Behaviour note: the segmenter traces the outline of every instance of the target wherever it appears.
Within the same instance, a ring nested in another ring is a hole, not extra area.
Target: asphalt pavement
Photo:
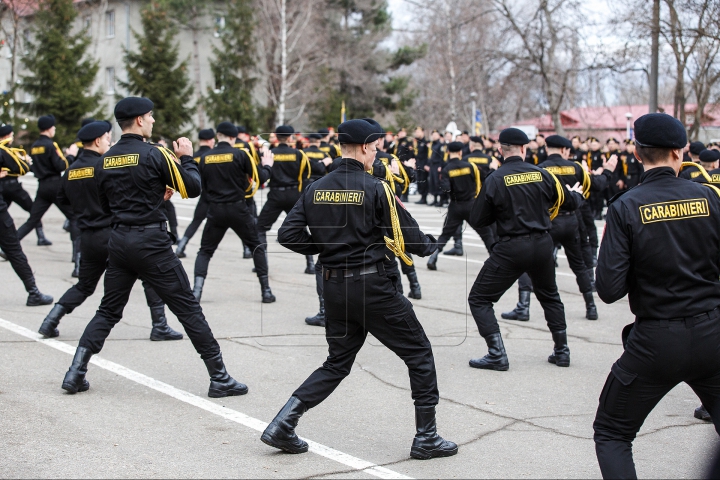
[[[24,288],[7,262],[0,262],[4,288],[0,291],[0,476],[7,478],[251,477],[268,478],[583,478],[600,477],[594,450],[592,425],[601,389],[612,365],[622,352],[620,334],[623,326],[633,321],[626,298],[610,306],[598,301],[599,321],[586,321],[583,299],[561,250],[557,279],[567,318],[572,365],[562,369],[546,362],[553,345],[537,300],[532,296],[530,322],[499,321],[511,365],[507,373],[470,369],[467,360],[487,353],[467,306],[467,293],[488,253],[476,233],[465,231],[465,257],[439,257],[437,272],[426,269],[426,259],[415,258],[423,299],[411,301],[434,347],[441,398],[437,415],[439,434],[461,445],[457,457],[418,462],[408,458],[415,425],[407,371],[402,361],[371,336],[358,356],[352,372],[329,399],[303,416],[296,432],[313,443],[305,455],[286,455],[259,442],[260,433],[300,383],[325,360],[327,352],[323,329],[304,324],[304,318],[317,312],[314,276],[304,274],[305,259],[274,242],[279,221],[270,233],[270,284],[278,302],[263,305],[251,260],[242,259],[241,241],[230,231],[212,259],[201,305],[221,348],[230,374],[250,387],[248,396],[209,400],[207,370],[187,339],[175,342],[150,342],[151,321],[140,282],[136,284],[123,317],[88,370],[89,392],[67,395],[60,387],[78,339],[100,303],[103,285],[80,307],[61,321],[57,340],[41,340],[36,332],[51,307],[26,307]],[[634,445],[638,475],[645,478],[701,478],[717,437],[712,425],[692,418],[699,400],[684,383],[672,390],[647,419]],[[37,247],[34,231],[22,241],[41,290],[58,298],[73,284],[70,236],[62,230],[63,215],[53,206],[43,220],[52,247]],[[417,205],[413,196],[407,206],[425,232],[439,235],[447,209]],[[182,232],[191,220],[196,200],[174,198]],[[191,279],[203,227],[190,242],[183,264]],[[513,308],[518,297],[515,286],[496,305],[496,314]],[[29,216],[14,204],[9,211],[19,227]],[[34,197],[36,182],[25,177],[26,190]],[[181,331],[178,320],[168,311],[169,325]],[[268,191],[260,191],[257,198],[261,203]]]

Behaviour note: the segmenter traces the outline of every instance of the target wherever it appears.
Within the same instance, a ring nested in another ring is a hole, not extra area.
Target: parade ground
[[[601,390],[612,364],[622,354],[621,329],[633,320],[626,298],[609,306],[597,299],[600,320],[586,321],[584,301],[561,250],[557,280],[567,319],[572,366],[560,369],[546,361],[554,346],[538,301],[532,296],[530,322],[499,320],[510,363],[509,372],[473,370],[467,362],[488,352],[467,307],[467,294],[488,253],[474,230],[464,233],[465,257],[439,256],[438,271],[428,271],[425,259],[415,258],[423,299],[412,301],[434,349],[441,399],[437,410],[438,434],[459,444],[459,455],[425,462],[408,458],[416,427],[407,371],[401,360],[371,336],[358,355],[351,374],[324,403],[304,414],[296,432],[311,443],[309,454],[287,455],[260,442],[260,433],[305,378],[325,360],[327,349],[322,328],[307,326],[303,319],[318,312],[314,275],[304,274],[305,258],[281,247],[275,240],[279,221],[268,236],[270,283],[277,302],[262,305],[258,281],[235,233],[229,232],[211,261],[201,305],[221,348],[230,375],[249,386],[248,395],[223,399],[208,399],[208,372],[187,338],[173,342],[150,342],[151,321],[141,284],[137,281],[121,322],[114,328],[101,354],[93,357],[87,376],[91,386],[87,392],[69,396],[60,387],[81,334],[101,302],[102,282],[93,296],[60,323],[60,337],[44,341],[36,331],[52,306],[26,308],[24,287],[7,262],[0,262],[3,281],[0,297],[0,477],[8,478],[600,478],[594,447],[592,425]],[[640,478],[701,478],[717,441],[713,426],[692,417],[700,400],[684,383],[671,391],[650,414],[633,446]],[[42,220],[52,247],[37,247],[34,231],[21,242],[42,292],[58,299],[73,284],[70,236],[62,230],[63,216],[54,206]],[[439,236],[446,209],[414,204],[413,195],[406,206],[426,233]],[[191,220],[196,200],[182,200],[175,196],[180,234]],[[189,243],[183,263],[192,284],[194,263],[203,227]],[[496,305],[496,315],[513,308],[518,299],[515,286]],[[19,227],[29,216],[15,205],[9,209]],[[21,179],[34,198],[37,182],[32,178]],[[168,309],[168,322],[175,330],[183,329]],[[260,207],[267,190],[258,192]]]

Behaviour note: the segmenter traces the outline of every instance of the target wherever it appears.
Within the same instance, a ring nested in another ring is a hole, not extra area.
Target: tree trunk
[[[195,78],[194,82],[195,86],[194,88],[196,103],[196,109],[198,117],[198,128],[203,129],[205,128],[205,111],[203,99],[203,93],[201,89],[201,73],[199,47],[199,28],[197,24],[197,15],[195,11],[190,26],[192,32],[193,48],[193,62]]]
[[[279,91],[277,113],[277,119],[279,126],[285,123],[285,116],[287,89],[287,78],[288,74],[287,59],[287,35],[286,0],[281,0],[280,21],[281,45],[281,70]]]
[[[649,113],[655,113],[658,109],[658,82],[659,60],[659,44],[660,22],[660,0],[653,0],[652,26],[651,33],[651,63],[649,79]]]
[[[450,78],[450,115],[452,121],[456,121],[457,115],[456,83],[456,76],[453,55],[453,43],[452,20],[449,4],[447,0],[444,3],[447,28],[446,40],[447,44],[447,51],[448,71]]]

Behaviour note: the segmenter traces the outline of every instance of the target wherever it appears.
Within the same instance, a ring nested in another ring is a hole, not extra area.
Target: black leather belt
[[[568,216],[575,215],[576,213],[576,211],[574,210],[572,211],[560,211],[557,216]]]
[[[326,280],[330,278],[335,278],[339,277],[346,278],[352,277],[357,275],[358,276],[366,275],[374,273],[378,273],[379,269],[377,264],[372,264],[374,265],[365,266],[353,269],[349,269],[345,270],[341,269],[329,269],[323,268],[323,276]]]
[[[166,222],[158,222],[160,223],[155,223],[143,225],[134,225],[114,224],[111,228],[115,229],[127,231],[135,230],[142,231],[146,229],[156,229],[167,230],[167,226]]]
[[[5,184],[18,183],[18,181],[17,177],[6,177],[2,179],[0,179],[0,185]]]
[[[278,187],[274,187],[270,186],[270,189],[273,190],[279,191],[292,190],[297,190],[298,186],[292,186]]]
[[[720,307],[716,307],[716,308],[708,312],[689,317],[665,318],[640,317],[636,317],[636,321],[641,322],[646,322],[650,321],[655,322],[685,322],[687,327],[691,327],[702,321],[709,320],[717,320],[720,316]]]
[[[507,235],[499,237],[500,241],[507,241],[515,239],[522,239],[539,238],[548,233],[545,231],[537,231],[531,233],[519,235]]]

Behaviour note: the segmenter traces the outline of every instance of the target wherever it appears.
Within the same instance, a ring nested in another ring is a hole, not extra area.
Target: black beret
[[[586,142],[599,142],[599,141],[596,137],[590,136],[586,139]]]
[[[453,142],[448,143],[447,148],[449,152],[461,152],[464,146],[463,142],[455,141]]]
[[[81,123],[81,127],[83,127],[91,123],[95,122],[95,119],[90,117],[91,118],[86,118],[82,119]]]
[[[45,131],[55,126],[55,117],[52,115],[48,115],[46,116],[41,116],[38,120],[38,127],[40,131]]]
[[[330,132],[329,129],[325,128],[322,128],[318,130],[318,133],[322,135],[323,137],[329,135]]]
[[[341,144],[366,144],[371,143],[383,137],[385,133],[381,126],[373,119],[366,118],[364,119],[353,119],[340,124],[337,131],[339,140]]]
[[[226,121],[219,124],[216,129],[218,133],[230,137],[234,138],[238,136],[238,131],[237,127],[233,124]]]
[[[639,117],[634,123],[635,139],[638,146],[678,149],[683,149],[687,143],[687,136],[685,128],[681,122],[668,114],[660,113],[651,113]]]
[[[77,137],[81,142],[85,143],[89,143],[111,131],[112,127],[111,122],[103,121],[94,121],[82,127],[78,132]]]
[[[0,137],[4,137],[8,135],[13,132],[13,126],[9,124],[4,125],[0,126]]]
[[[143,97],[126,97],[117,103],[114,110],[114,115],[117,120],[126,120],[135,118],[144,115],[153,110],[154,104],[150,99]]]
[[[470,141],[471,141],[475,143],[482,143],[483,141],[483,136],[471,136],[469,137]]]
[[[612,141],[616,143],[619,143],[617,139],[615,137],[611,137],[606,140],[606,144]]]
[[[238,134],[243,133],[245,133],[246,135],[247,131],[246,128],[242,125],[236,125],[237,131],[238,129]]]
[[[627,145],[635,145],[635,141],[632,139],[625,139],[624,142]]]
[[[703,152],[706,148],[704,144],[702,142],[696,141],[697,142],[692,142],[690,143],[689,152],[695,155],[698,155]]]
[[[542,137],[540,138],[544,138],[546,137],[542,134],[538,134],[540,133],[536,134],[535,138]]]
[[[526,145],[530,142],[525,132],[519,129],[515,128],[508,128],[500,132],[499,138],[500,144],[511,145]]]
[[[209,128],[210,129],[204,129],[199,131],[198,134],[198,138],[201,140],[210,140],[214,138],[215,137],[215,133],[213,129]]]
[[[320,133],[312,133],[308,135],[308,138],[314,140],[321,140],[325,136]]]
[[[295,131],[293,127],[289,125],[281,125],[276,128],[275,134],[276,132],[276,135],[291,135],[295,133]]]
[[[559,135],[551,135],[546,138],[546,143],[548,147],[553,148],[572,148],[572,144],[571,141],[564,137]]]
[[[707,149],[703,151],[699,155],[700,162],[711,163],[720,160],[720,151]]]

